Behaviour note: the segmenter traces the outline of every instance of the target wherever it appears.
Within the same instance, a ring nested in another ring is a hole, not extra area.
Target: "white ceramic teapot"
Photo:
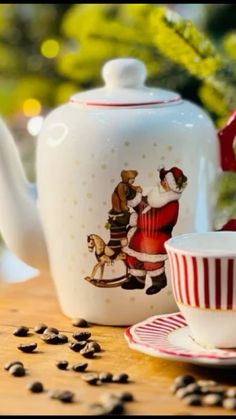
[[[10,249],[25,262],[42,270],[50,270],[63,312],[70,317],[82,317],[93,323],[112,325],[128,325],[154,315],[177,310],[172,294],[169,278],[169,268],[164,242],[173,235],[186,232],[212,230],[215,199],[214,188],[220,171],[218,142],[216,130],[208,115],[199,107],[183,99],[174,92],[145,86],[146,68],[140,60],[128,58],[110,60],[103,68],[104,87],[76,94],[68,103],[51,112],[46,119],[38,139],[36,168],[38,199],[33,200],[31,186],[26,180],[16,148],[8,130],[2,121],[0,127],[0,189],[1,193],[0,222],[1,233]]]

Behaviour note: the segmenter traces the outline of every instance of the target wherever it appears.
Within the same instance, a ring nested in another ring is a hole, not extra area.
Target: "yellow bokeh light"
[[[23,104],[23,113],[28,117],[32,117],[40,114],[42,108],[40,102],[36,99],[33,98],[29,98],[25,100]]]
[[[46,39],[41,45],[41,54],[45,57],[49,59],[55,58],[58,55],[60,48],[59,42],[53,39]]]

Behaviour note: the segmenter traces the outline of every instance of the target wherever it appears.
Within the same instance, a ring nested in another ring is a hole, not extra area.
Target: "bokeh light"
[[[40,102],[36,99],[32,98],[27,98],[23,103],[23,112],[25,116],[30,117],[35,116],[40,114],[42,107]]]
[[[29,133],[33,136],[37,136],[40,133],[42,126],[44,118],[41,116],[37,116],[30,119],[27,124],[27,129]]]
[[[41,54],[45,57],[49,59],[55,58],[58,55],[60,48],[59,42],[54,39],[46,39],[41,45]]]

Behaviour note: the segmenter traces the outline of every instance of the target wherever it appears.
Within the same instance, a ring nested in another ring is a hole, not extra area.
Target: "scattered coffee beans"
[[[199,385],[202,387],[206,386],[210,387],[208,386],[213,386],[217,384],[217,382],[213,380],[198,380],[197,383]]]
[[[92,385],[96,385],[98,382],[99,378],[98,374],[94,373],[87,373],[83,375],[82,374],[82,379],[88,383],[88,384]]]
[[[84,349],[80,350],[80,354],[86,358],[90,359],[94,357],[95,350],[93,348],[89,348],[85,347]]]
[[[107,383],[112,382],[113,376],[114,375],[109,372],[101,372],[99,375],[99,380],[103,383]]]
[[[43,392],[44,388],[42,383],[38,381],[34,381],[36,382],[29,383],[27,386],[27,389],[34,393],[39,393]]]
[[[187,385],[195,382],[195,378],[193,376],[189,375],[184,375],[180,376],[177,376],[174,381],[174,384],[179,385],[182,387],[186,386]]]
[[[90,405],[89,406],[89,413],[88,411],[89,416],[105,416],[107,415],[107,411],[105,407],[100,403],[94,403]]]
[[[17,346],[18,349],[25,353],[32,353],[37,347],[37,343],[33,342],[34,343],[25,344],[21,344]]]
[[[59,333],[57,336],[58,340],[58,344],[63,344],[68,342],[68,337],[66,335],[62,334]]]
[[[46,333],[44,332],[41,337],[44,342],[48,344],[58,344],[59,341],[58,336],[57,334],[53,333]]]
[[[77,318],[72,320],[72,325],[76,327],[85,328],[89,327],[89,326],[88,322],[84,319]]]
[[[83,372],[87,369],[88,365],[88,363],[84,363],[86,362],[82,363],[78,363],[72,366],[72,370],[74,370],[76,372]]]
[[[187,405],[194,406],[200,406],[201,404],[201,399],[200,395],[192,394],[191,394],[187,395],[187,396],[183,398],[183,402]]]
[[[171,393],[176,394],[179,389],[183,388],[187,385],[195,382],[195,380],[193,376],[187,375],[183,375],[185,376],[177,376],[174,381],[170,388]]]
[[[113,382],[120,383],[127,383],[129,378],[128,374],[124,373],[121,373],[113,375],[112,380]]]
[[[51,327],[47,327],[44,331],[43,333],[46,333],[44,334],[49,333],[53,333],[58,335],[59,334],[59,330],[57,328]]]
[[[16,364],[12,365],[9,369],[9,373],[14,376],[19,377],[21,377],[25,375],[26,373],[24,366],[23,366],[19,364]]]
[[[232,387],[228,388],[225,392],[225,397],[228,398],[236,398],[236,387]]]
[[[222,403],[224,408],[227,409],[232,410],[236,410],[236,398],[226,398],[222,401],[224,402]]]
[[[89,406],[89,412],[88,412],[91,416],[93,415],[100,416],[124,414],[125,412],[125,407],[124,403],[126,402],[130,402],[134,400],[132,393],[128,392],[123,392],[118,394],[108,393],[102,394],[101,398],[99,403],[94,403]]]
[[[61,360],[57,362],[56,365],[58,369],[62,370],[66,370],[68,366],[69,362],[68,364],[68,361],[64,360]]]
[[[217,385],[211,386],[201,386],[201,394],[205,395],[210,394],[216,394],[223,395],[225,392],[225,387],[221,386]]]
[[[221,406],[223,400],[222,395],[218,394],[209,394],[205,396],[203,396],[202,400],[202,404],[206,406]]]
[[[36,333],[41,334],[46,330],[48,326],[44,324],[39,324],[35,326],[34,330]]]
[[[75,333],[72,335],[75,340],[78,341],[86,341],[91,337],[91,333],[86,331],[84,332],[79,332]]]
[[[94,349],[95,352],[101,352],[101,348],[100,344],[96,341],[91,341],[87,343],[86,347],[89,349],[92,349],[90,348]]]
[[[13,331],[13,335],[20,337],[26,337],[28,335],[29,329],[29,328],[25,326],[21,326],[17,328]]]
[[[185,386],[186,387],[181,387],[181,388],[177,390],[176,395],[178,398],[182,399],[188,395],[193,394],[201,394],[201,388],[198,384],[194,383],[192,383]]]
[[[123,402],[130,402],[134,400],[134,397],[132,393],[127,391],[123,391],[125,392],[120,392],[122,393],[118,394],[119,399]]]
[[[88,341],[84,341],[80,342],[70,342],[68,346],[69,346],[70,349],[76,352],[79,352],[86,346],[87,342]]]
[[[54,399],[60,400],[62,402],[66,403],[70,403],[74,401],[74,393],[68,390],[63,391],[61,390],[56,390],[51,393],[51,398]]]
[[[22,362],[20,361],[12,361],[8,362],[6,365],[5,363],[4,369],[8,371],[13,365],[19,365],[24,366]]]
[[[210,380],[196,380],[191,376],[180,376],[175,379],[173,384],[170,389],[172,393],[182,400],[186,405],[197,406],[222,406],[227,409],[236,410],[236,387],[228,387],[225,385],[219,385],[216,381]]]
[[[103,406],[105,407],[107,414],[123,414],[124,412],[124,405],[123,403],[117,395],[112,393],[106,393],[101,396],[101,401]]]

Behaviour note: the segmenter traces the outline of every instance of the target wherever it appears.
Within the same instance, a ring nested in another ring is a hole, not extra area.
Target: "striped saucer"
[[[125,330],[125,339],[127,340],[129,347],[136,350],[152,356],[200,365],[220,367],[236,366],[236,349],[225,349],[205,348],[196,343],[191,337],[191,332],[182,313],[176,313],[154,316],[149,318],[130,327]]]

